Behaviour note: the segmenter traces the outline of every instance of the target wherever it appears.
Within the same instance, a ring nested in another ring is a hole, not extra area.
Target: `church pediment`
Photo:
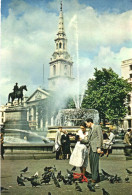
[[[49,94],[48,92],[42,89],[39,88],[27,99],[27,103],[35,101],[42,100],[48,98]]]

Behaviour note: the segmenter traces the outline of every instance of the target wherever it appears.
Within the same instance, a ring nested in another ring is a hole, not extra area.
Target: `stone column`
[[[128,122],[125,118],[124,120],[124,130],[127,130],[128,128]]]
[[[36,130],[38,130],[38,108],[36,106]]]

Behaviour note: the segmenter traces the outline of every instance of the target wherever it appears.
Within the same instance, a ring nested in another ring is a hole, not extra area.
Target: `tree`
[[[95,68],[94,78],[93,79],[89,79],[87,85],[87,89],[85,92],[82,104],[83,109],[84,108],[92,108],[98,110],[100,117],[100,119],[103,119],[103,123],[105,126],[105,119],[107,119],[110,121],[119,120],[125,116],[127,112],[126,99],[126,98],[128,94],[132,89],[131,85],[125,80],[123,78],[119,78],[119,77],[111,68],[107,69],[103,68],[102,70],[97,70],[99,69]]]

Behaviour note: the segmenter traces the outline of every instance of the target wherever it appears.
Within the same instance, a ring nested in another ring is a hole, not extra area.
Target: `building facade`
[[[130,59],[122,61],[121,68],[121,73],[123,78],[128,80],[128,84],[129,82],[132,86],[132,59]],[[122,126],[126,131],[128,128],[132,128],[132,92],[128,94],[128,98],[127,100],[129,104],[128,107],[128,112],[126,116],[123,120],[122,122]]]

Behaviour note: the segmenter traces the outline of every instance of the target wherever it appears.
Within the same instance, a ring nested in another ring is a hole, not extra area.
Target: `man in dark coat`
[[[69,159],[70,151],[70,141],[69,136],[66,130],[63,130],[63,134],[64,133],[61,137],[62,149],[63,154],[63,158],[66,159],[66,158]]]

